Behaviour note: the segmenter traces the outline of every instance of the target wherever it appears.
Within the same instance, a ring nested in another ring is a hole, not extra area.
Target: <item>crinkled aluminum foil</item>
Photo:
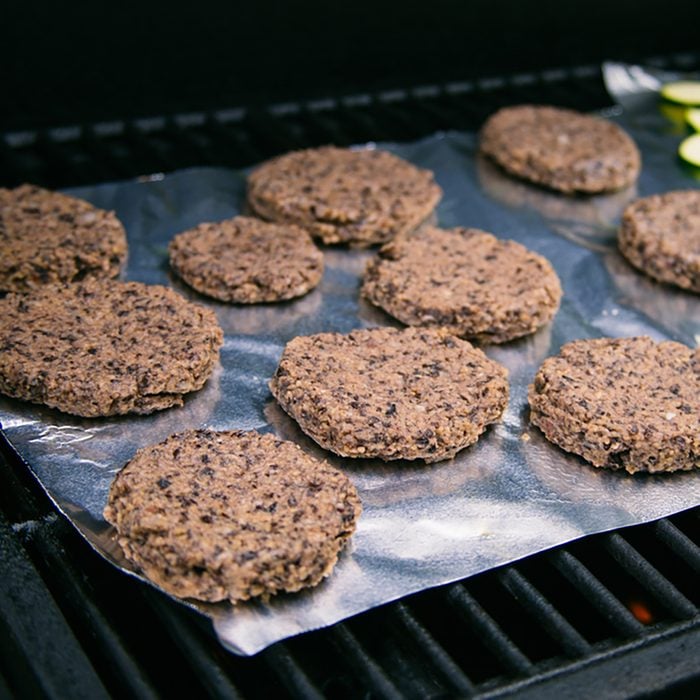
[[[647,334],[656,339],[674,339],[695,347],[700,340],[700,297],[653,282],[631,268],[615,250],[615,232],[622,208],[634,197],[698,184],[675,157],[679,135],[655,108],[618,119],[643,150],[644,169],[636,188],[607,196],[568,198],[513,180],[476,155],[475,134],[439,134],[412,144],[381,144],[402,157],[434,171],[445,195],[437,211],[440,224],[478,227],[518,241],[549,257],[561,278],[565,297],[554,322],[531,337],[485,351],[510,370],[511,399],[503,420],[452,461],[432,465],[345,460],[324,453],[302,433],[274,402],[267,387],[285,343],[296,335],[396,323],[358,297],[361,273],[371,252],[325,248],[326,270],[320,287],[299,300],[276,305],[234,306],[207,300],[185,287],[167,268],[167,244],[174,234],[198,223],[231,217],[244,209],[245,173],[213,168],[193,169],[136,181],[77,188],[70,192],[117,213],[127,228],[130,250],[126,279],[165,284],[214,309],[226,334],[220,364],[203,390],[187,398],[185,406],[149,416],[99,420],[78,419],[44,408],[0,397],[0,420],[6,435],[56,503],[98,552],[126,571],[130,571],[101,515],[113,475],[141,446],[159,441],[174,432],[196,427],[270,430],[343,468],[358,487],[365,507],[357,532],[332,575],[314,590],[278,597],[269,603],[192,605],[210,618],[224,646],[239,654],[252,654],[281,639],[326,625],[416,591],[453,581],[590,534],[656,519],[700,504],[700,474],[628,475],[595,469],[551,445],[528,422],[527,387],[540,363],[565,342],[577,338]]]

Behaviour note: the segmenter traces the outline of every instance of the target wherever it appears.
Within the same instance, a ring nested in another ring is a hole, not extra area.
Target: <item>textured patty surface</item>
[[[654,195],[633,202],[625,209],[619,231],[618,240],[620,251],[636,267],[655,279],[700,293],[700,190],[686,190]]]
[[[302,430],[324,448],[346,457],[437,461],[451,458],[460,450],[474,443],[487,426],[499,419],[508,402],[507,370],[468,343],[442,330],[414,328],[374,328],[353,331],[348,334],[327,333],[298,337],[287,344],[270,385],[271,391],[285,411],[296,420]]]
[[[500,240],[491,234],[475,229],[458,228],[447,230],[426,226],[416,233],[401,237],[385,245],[367,266],[362,287],[362,295],[407,325],[445,327],[457,335],[485,342],[500,343],[531,333],[552,318],[558,309],[561,296],[560,282],[550,263],[543,257],[529,250],[517,242]]]
[[[331,572],[346,541],[353,533],[362,508],[355,487],[342,472],[304,453],[296,444],[253,432],[194,430],[171,436],[161,443],[141,449],[116,477],[111,487],[105,518],[115,526],[122,551],[151,580],[173,595],[211,601],[229,600],[234,602],[284,591],[293,592],[318,583]]]
[[[480,132],[480,150],[495,161],[509,173],[537,184],[567,193],[592,193],[619,190],[637,181],[641,167],[641,159],[638,148],[628,134],[614,123],[571,110],[547,106],[523,105],[503,108],[489,118]]]
[[[326,244],[342,243],[363,246],[386,242],[401,233],[415,229],[430,217],[442,194],[430,171],[420,169],[395,155],[381,150],[355,150],[332,147],[322,147],[287,153],[259,166],[248,178],[248,202],[253,211],[267,220],[283,223],[294,223],[304,227]]]
[[[653,472],[688,470],[700,467],[700,352],[671,341],[657,343],[646,336],[614,339],[578,340],[564,345],[559,355],[545,360],[529,389],[531,421],[540,428],[549,440],[566,450],[580,455],[595,466],[626,470],[631,473],[642,471]]]
[[[102,210],[80,199],[30,185],[23,185],[14,189],[0,189],[0,290],[25,292],[49,284],[79,281],[85,278],[111,278],[118,276],[127,254],[127,241],[124,228],[113,212]]]
[[[223,335],[213,312],[186,300],[168,288],[134,282],[91,281],[77,284],[47,287],[30,294],[10,294],[0,301],[0,392],[13,397],[44,404],[71,414],[89,417],[134,413],[147,413],[183,403],[183,395],[202,387],[216,362]]]
[[[314,244],[309,234],[301,228],[292,224],[277,225],[249,217],[241,216],[215,223],[205,223],[177,235],[171,242],[169,248],[170,264],[185,282],[201,293],[223,301],[242,303],[273,302],[299,297],[312,289],[320,282],[323,272],[323,254]]]

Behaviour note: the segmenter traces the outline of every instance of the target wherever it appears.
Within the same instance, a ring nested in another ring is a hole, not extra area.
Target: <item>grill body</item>
[[[628,697],[658,693],[694,696],[700,687],[700,510],[696,509],[650,524],[587,538],[511,565],[378,608],[332,627],[277,644],[252,658],[237,658],[222,649],[203,620],[161,594],[120,573],[96,555],[54,507],[6,442],[2,444],[0,467],[0,697],[159,697],[179,693],[226,698],[283,697],[297,698],[578,697]],[[586,110],[605,108],[609,102],[596,66],[583,67],[350,95],[337,98],[233,109],[180,113],[155,118],[71,124],[62,128],[7,132],[0,143],[3,186],[29,181],[54,188],[129,177],[197,165],[246,166],[291,149],[330,143],[339,145],[384,140],[412,140],[441,129],[475,129],[497,108],[522,101],[548,103]],[[667,68],[700,66],[700,55],[684,54],[666,61]]]

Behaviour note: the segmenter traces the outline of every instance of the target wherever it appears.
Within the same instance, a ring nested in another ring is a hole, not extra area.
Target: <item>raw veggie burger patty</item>
[[[31,294],[10,294],[0,301],[0,392],[13,397],[47,405],[65,412],[86,417],[106,416],[129,413],[148,413],[183,403],[183,395],[201,388],[209,376],[218,357],[223,335],[213,312],[186,300],[168,288],[134,282],[100,281],[91,280],[78,284],[45,287]]]
[[[294,223],[304,227],[325,244],[344,243],[363,246],[386,242],[398,234],[415,229],[430,217],[442,194],[430,171],[421,169],[390,153],[379,150],[355,150],[332,147],[322,147],[287,153],[263,164],[248,177],[248,202],[253,211],[265,219],[280,223]]]
[[[433,462],[451,458],[460,450],[474,443],[487,426],[500,418],[508,402],[507,370],[470,344],[442,330],[415,328],[375,328],[353,331],[348,334],[328,333],[298,337],[288,343],[270,385],[271,391],[285,411],[296,420],[302,430],[324,448],[346,457],[378,458],[383,460],[418,459]]]
[[[560,281],[548,260],[516,242],[499,240],[491,234],[477,229],[458,228],[447,230],[425,226],[419,232],[398,238],[384,246],[366,268],[362,290],[362,295],[407,325],[444,327],[457,335],[485,342],[500,343],[531,333],[552,318],[559,306],[561,291]]]
[[[113,212],[102,210],[80,199],[30,185],[23,185],[14,189],[0,189],[0,291],[29,291],[47,284],[78,281],[85,278],[112,278],[119,274],[127,253],[127,241],[124,228]]]
[[[305,294],[320,282],[323,272],[323,255],[306,231],[292,224],[277,225],[249,217],[239,216],[231,219],[215,223],[205,223],[177,235],[171,242],[169,248],[170,264],[185,282],[202,294],[224,301],[242,303],[272,302],[294,298]]]
[[[354,531],[362,508],[355,487],[345,475],[331,466],[304,453],[296,444],[253,432],[194,430],[168,437],[164,442],[141,449],[114,479],[104,516],[117,530],[118,541],[124,553],[152,581],[173,595],[211,601],[236,601],[314,586],[330,573],[342,548]]]
[[[655,195],[635,201],[625,209],[618,237],[620,251],[633,265],[655,279],[700,293],[700,190],[687,190]]]
[[[566,193],[596,193],[621,189],[637,181],[641,166],[641,158],[635,143],[620,127],[608,121],[567,109],[545,106],[524,105],[501,109],[489,118],[481,130],[480,139],[480,150],[495,161],[508,172],[523,179]]]
[[[568,451],[578,454],[595,466],[626,470],[631,473],[642,471],[654,472],[686,470],[700,467],[700,352],[675,342],[656,343],[647,336],[615,339],[578,340],[564,345],[559,354],[544,361],[529,389],[531,421],[540,428],[550,441]]]

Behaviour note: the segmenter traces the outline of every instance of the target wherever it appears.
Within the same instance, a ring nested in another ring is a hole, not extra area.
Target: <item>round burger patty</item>
[[[328,333],[297,337],[287,344],[270,385],[271,391],[282,407],[298,423],[302,430],[324,448],[346,457],[378,458],[383,460],[418,459],[433,462],[451,458],[460,450],[474,443],[487,426],[500,418],[508,402],[507,370],[469,343],[442,330],[422,328],[375,328],[353,331],[348,334]]]
[[[442,194],[431,172],[420,168],[386,151],[369,149],[356,150],[327,146],[287,153],[261,165],[248,177],[248,202],[252,210],[261,217],[274,222],[299,224],[325,244],[346,243],[359,247],[386,242],[401,233],[414,230],[431,216]]]
[[[129,413],[147,413],[183,403],[183,395],[203,387],[217,359],[224,336],[213,311],[187,301],[169,288],[132,282],[90,280],[79,284],[45,287],[30,294],[10,294],[0,302],[0,392],[16,398],[46,405],[68,413],[87,417],[106,416]]]
[[[211,601],[227,600],[235,602],[316,585],[331,572],[344,545],[354,531],[362,508],[355,487],[342,472],[304,453],[296,444],[252,431],[190,430],[138,451],[134,458],[119,472],[112,484],[104,517],[116,527],[118,541],[126,557],[140,568],[146,577],[173,595]]]
[[[545,359],[529,389],[530,418],[550,441],[570,452],[578,454],[595,466],[626,470],[631,473],[643,471],[652,472],[687,470],[700,467],[700,352],[671,341],[657,343],[646,336],[614,339],[576,340],[563,346],[558,356]]]
[[[619,190],[637,181],[641,167],[641,156],[635,143],[620,127],[610,121],[571,110],[548,106],[521,105],[503,108],[490,117],[481,129],[479,149],[511,174],[537,184],[566,193],[595,193]]]

